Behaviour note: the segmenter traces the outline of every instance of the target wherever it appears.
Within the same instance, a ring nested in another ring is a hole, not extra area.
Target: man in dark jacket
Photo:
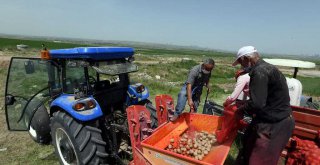
[[[294,129],[294,120],[292,117],[292,111],[290,105],[290,101],[287,83],[283,74],[274,66],[262,60],[257,51],[253,46],[246,46],[239,49],[233,66],[240,64],[249,71],[250,79],[250,83],[249,87],[250,91],[250,100],[242,106],[238,108],[238,114],[246,112],[254,116],[253,120],[246,130],[244,137],[244,144],[243,149],[240,153],[237,160],[239,164],[246,164],[253,165],[251,164],[268,165],[276,165],[282,151],[286,145]]]

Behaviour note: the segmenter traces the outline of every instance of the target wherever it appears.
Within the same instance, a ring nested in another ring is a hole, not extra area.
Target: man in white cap
[[[244,141],[242,150],[239,154],[237,160],[237,164],[245,164],[276,165],[281,153],[289,139],[294,129],[294,120],[292,117],[292,111],[290,105],[290,101],[288,89],[284,75],[274,66],[262,60],[257,50],[252,46],[245,46],[240,48],[236,56],[236,59],[232,66],[240,64],[249,71],[250,78],[249,91],[250,99],[242,106],[238,108],[238,114],[243,114],[244,111],[255,116],[246,131],[243,139]]]

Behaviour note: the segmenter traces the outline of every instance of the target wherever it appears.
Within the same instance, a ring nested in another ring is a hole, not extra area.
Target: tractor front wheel
[[[105,149],[106,144],[103,140],[101,134],[101,130],[92,124],[87,124],[81,123],[75,120],[67,114],[60,111],[56,111],[51,119],[51,134],[56,153],[59,158],[61,164],[102,164],[108,155]]]

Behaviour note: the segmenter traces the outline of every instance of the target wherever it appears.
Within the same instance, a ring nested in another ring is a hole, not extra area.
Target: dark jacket
[[[289,116],[292,112],[290,105],[290,100],[288,88],[284,75],[274,66],[266,62],[261,59],[259,59],[256,64],[249,73],[250,77],[250,83],[249,87],[250,91],[250,100],[242,107],[240,109],[252,114],[256,114],[256,120],[259,121],[271,123],[277,122]]]

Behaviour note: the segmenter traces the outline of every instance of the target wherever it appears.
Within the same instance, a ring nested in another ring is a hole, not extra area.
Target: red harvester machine
[[[236,106],[231,106],[225,109],[222,116],[218,116],[189,113],[183,113],[176,122],[168,122],[168,117],[172,115],[174,110],[174,103],[172,97],[168,95],[158,95],[156,98],[156,107],[159,127],[154,130],[151,129],[151,123],[149,111],[143,106],[135,105],[127,108],[127,114],[132,148],[133,152],[133,160],[129,163],[132,165],[136,164],[138,165],[159,164],[163,165],[176,164],[191,165],[196,164],[211,165],[209,164],[219,165],[224,164],[230,149],[239,129],[245,126],[245,122],[237,120],[235,116]],[[288,143],[288,146],[282,155],[287,158],[287,164],[292,165],[320,163],[319,154],[319,148],[320,112],[318,111],[306,108],[293,106],[293,114],[296,121],[296,126],[292,137]],[[180,145],[176,143],[181,139],[183,134],[189,134],[189,136],[194,136],[194,132],[200,132],[202,131],[216,135],[217,142],[210,149],[206,155],[201,160],[191,157],[187,154],[183,153],[179,154],[167,149],[172,138],[175,142],[171,145]]]

